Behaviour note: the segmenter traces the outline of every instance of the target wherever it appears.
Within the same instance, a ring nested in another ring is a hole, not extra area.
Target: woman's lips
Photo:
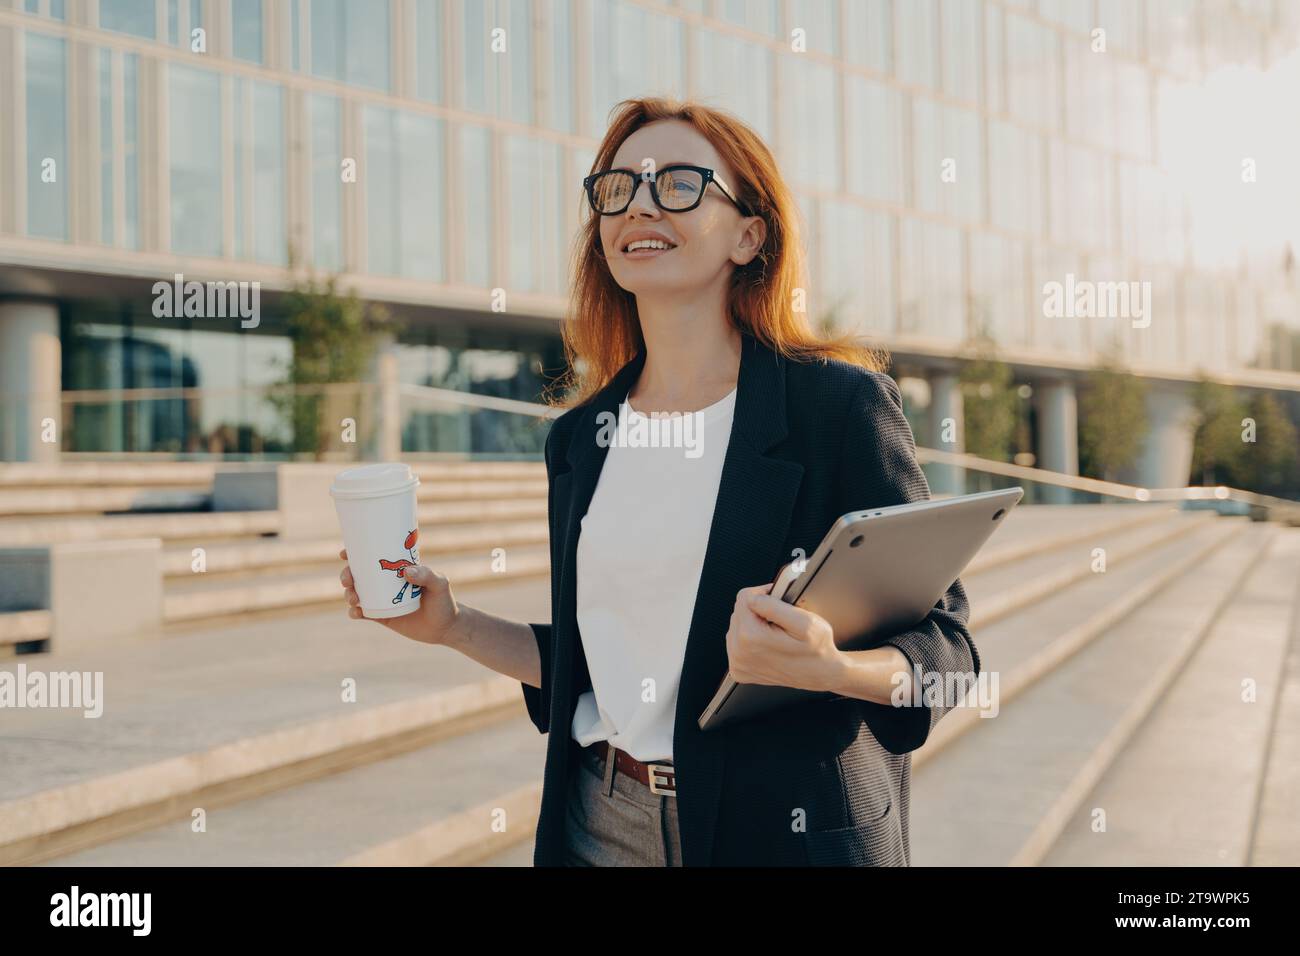
[[[644,248],[624,253],[624,258],[629,259],[647,259],[665,255],[676,249],[676,246],[668,249]]]

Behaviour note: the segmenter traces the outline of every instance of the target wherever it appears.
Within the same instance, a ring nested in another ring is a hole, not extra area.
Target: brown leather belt
[[[672,765],[663,763],[645,763],[638,761],[629,754],[617,748],[613,748],[615,755],[615,770],[633,778],[649,788],[651,792],[658,795],[675,797],[675,773]],[[598,741],[585,748],[603,760],[607,760],[610,747],[606,741]]]

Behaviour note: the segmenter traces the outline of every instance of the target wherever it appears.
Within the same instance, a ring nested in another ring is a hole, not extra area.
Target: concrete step
[[[190,816],[50,861],[57,866],[287,866],[459,864],[504,853],[527,852],[530,865],[540,799],[540,779],[547,741],[525,716],[470,730],[423,748],[235,803],[203,802],[205,830],[195,833]]]
[[[0,488],[0,515],[15,516],[57,514],[100,514],[110,512],[196,511],[206,509],[211,501],[210,488],[164,488],[125,485],[121,486],[34,489],[28,488]]]
[[[24,488],[109,487],[119,485],[160,486],[184,486],[210,489],[218,466],[211,462],[84,462],[30,463],[0,463],[0,488]],[[450,461],[426,462],[412,461],[412,470],[423,481],[490,479],[545,479],[545,464],[541,461]],[[348,465],[339,463],[340,471]]]
[[[327,539],[302,541],[264,538],[252,539],[205,548],[206,576],[254,571],[269,568],[299,568],[305,565],[328,564],[338,569],[341,540],[336,536]],[[489,552],[496,547],[508,548],[515,545],[545,543],[550,539],[547,522],[534,520],[435,526],[421,531],[420,547],[422,558],[426,562],[435,556],[474,548]],[[192,548],[202,545],[194,543],[183,547],[169,547],[163,554],[164,574],[175,577],[194,576]]]
[[[45,610],[35,610],[0,613],[0,657],[4,649],[20,643],[41,640],[49,637],[51,630],[50,612]]]
[[[1073,654],[1142,607],[1166,586],[1187,574],[1232,539],[1245,533],[1249,522],[1242,519],[1224,518],[1189,525],[1191,532],[1162,542],[1118,564],[1110,564],[1106,573],[1091,574],[1016,609],[1014,613],[972,631],[984,665],[1000,672],[1000,691],[1003,701],[1019,692],[1021,679],[1028,687],[1044,672],[1068,660]],[[971,711],[950,713],[932,735],[927,748],[955,732],[963,721],[974,719]]]
[[[545,461],[483,461],[411,462],[411,469],[423,482],[447,479],[512,478],[546,478]]]
[[[544,474],[540,479],[522,480],[508,480],[480,479],[464,481],[443,479],[432,481],[422,481],[417,490],[417,500],[421,502],[436,501],[473,501],[483,499],[501,499],[538,498],[545,503],[548,493],[547,481]]]
[[[523,712],[518,682],[489,671],[455,651],[411,642],[374,623],[351,621],[341,610],[282,619],[257,620],[73,658],[26,654],[21,661],[29,669],[103,673],[103,716],[86,720],[81,710],[43,708],[7,710],[0,736],[0,863],[32,862],[101,844],[187,816],[206,799],[234,802],[378,759],[414,750],[467,729],[503,719],[518,720]],[[458,600],[517,620],[544,621],[549,619],[549,583],[545,580],[457,588]],[[344,687],[355,688],[355,703],[343,700]],[[4,661],[0,666],[13,672],[18,662]]]
[[[213,463],[156,461],[145,463],[123,462],[64,462],[56,464],[30,463],[0,463],[0,488],[108,487],[126,485],[157,487],[176,486],[211,489],[215,467]]]
[[[281,523],[278,511],[262,511],[78,516],[0,517],[0,547],[37,547],[55,544],[156,537],[165,541],[201,543],[233,538],[246,538],[280,533]],[[419,506],[418,514],[421,525],[450,524],[537,518],[546,519],[547,501],[544,493],[541,497],[456,501],[433,501]]]
[[[98,514],[118,512],[208,511],[212,500],[211,487],[156,487],[145,485],[108,485],[61,488],[0,487],[0,515],[15,516]],[[417,499],[421,502],[540,497],[544,501],[547,495],[545,475],[540,479],[501,479],[496,477],[468,480],[440,478],[423,481],[417,490]]]
[[[1297,581],[1289,626],[1289,634],[1278,691],[1270,722],[1270,734],[1248,862],[1256,866],[1300,866],[1300,818],[1295,811],[1300,805],[1300,581]],[[1300,531],[1287,530],[1287,552],[1295,550],[1296,536]]]
[[[491,856],[478,861],[474,865],[482,867],[533,867],[535,839],[527,839],[516,844]]]
[[[1096,576],[1094,550],[1101,548],[1105,554],[1105,568],[1120,567],[1152,549],[1191,534],[1217,519],[1210,513],[1191,514],[1169,510],[1149,513],[1143,520],[1126,522],[1120,526],[1110,525],[1046,537],[1036,549],[1029,540],[1020,546],[1020,556],[998,561],[991,566],[972,563],[973,572],[961,576],[972,607],[971,628],[985,627],[1023,607],[1030,606],[1078,582]]]
[[[919,762],[912,790],[912,857],[914,865],[1001,865],[1036,862],[1058,834],[1062,819],[1089,787],[1089,777],[1111,760],[1159,698],[1256,561],[1274,528],[1224,520],[1209,530],[1219,535],[1163,586],[1153,589],[1137,577],[1143,573],[1138,564],[1124,573],[1129,590],[1144,594],[1144,599],[1098,635],[1067,645],[1050,668],[1034,664],[1042,655],[1017,655],[1015,639],[980,643],[986,668],[1001,672],[1004,684],[1020,685],[1010,699],[1003,693],[996,718],[976,718],[977,725]],[[1062,640],[1063,623],[1082,619],[1081,610],[1064,602],[1043,602],[1056,623],[1046,628],[1029,613],[1005,624],[1004,631],[1038,632],[1019,643],[1041,647]],[[1014,670],[1028,672],[1028,680],[1016,681]],[[947,719],[974,711],[954,711]]]
[[[1069,545],[1099,534],[1161,520],[1177,513],[1177,509],[1162,503],[1124,503],[1080,506],[1052,505],[1020,505],[1010,513],[987,544],[967,567],[967,574],[990,570],[1002,564],[1022,559],[1042,550]]]
[[[220,616],[248,613],[320,603],[333,603],[342,606],[342,592],[338,576],[343,563],[336,558],[333,566],[322,566],[314,571],[252,575],[240,577],[218,576],[213,578],[200,574],[169,579],[163,597],[163,618],[168,624]],[[493,570],[494,558],[488,550],[440,555],[434,565],[432,555],[422,557],[457,586],[496,580],[503,581],[547,575],[549,571],[549,546],[543,545],[514,545],[507,550],[504,571]]]
[[[1174,683],[1065,824],[1060,837],[1042,858],[1044,865],[1245,866],[1249,861],[1252,836],[1293,615],[1300,588],[1300,530],[1274,536],[1273,546],[1237,591]],[[1243,700],[1243,681],[1254,681],[1254,701]],[[1290,834],[1300,833],[1294,814],[1299,802],[1290,804]],[[1105,829],[1093,829],[1095,816]]]
[[[280,530],[280,516],[276,511],[250,511],[246,512],[206,512],[165,514],[21,517],[0,518],[0,547],[38,547],[56,544],[143,538],[198,540],[215,540],[273,534]]]

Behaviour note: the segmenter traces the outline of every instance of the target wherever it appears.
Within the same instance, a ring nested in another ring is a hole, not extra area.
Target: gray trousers
[[[580,748],[575,741],[570,741],[576,756],[570,763],[566,827],[566,866],[681,866],[681,847],[676,797],[652,794],[648,786],[625,774],[613,772],[613,762],[603,760],[588,748]]]

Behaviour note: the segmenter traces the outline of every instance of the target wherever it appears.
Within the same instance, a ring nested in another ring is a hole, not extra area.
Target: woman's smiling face
[[[756,222],[746,218],[716,184],[709,185],[699,206],[687,212],[665,212],[655,204],[647,183],[640,180],[640,172],[683,163],[712,169],[735,194],[738,180],[706,137],[682,120],[662,120],[640,127],[620,145],[609,168],[627,168],[638,175],[638,187],[628,208],[621,214],[600,217],[600,239],[611,274],[620,287],[636,296],[689,296],[721,279],[726,280],[735,266],[749,262],[761,247],[763,228],[746,233],[746,224]],[[660,238],[672,247],[666,250],[646,249],[627,251],[627,245],[639,238]]]

